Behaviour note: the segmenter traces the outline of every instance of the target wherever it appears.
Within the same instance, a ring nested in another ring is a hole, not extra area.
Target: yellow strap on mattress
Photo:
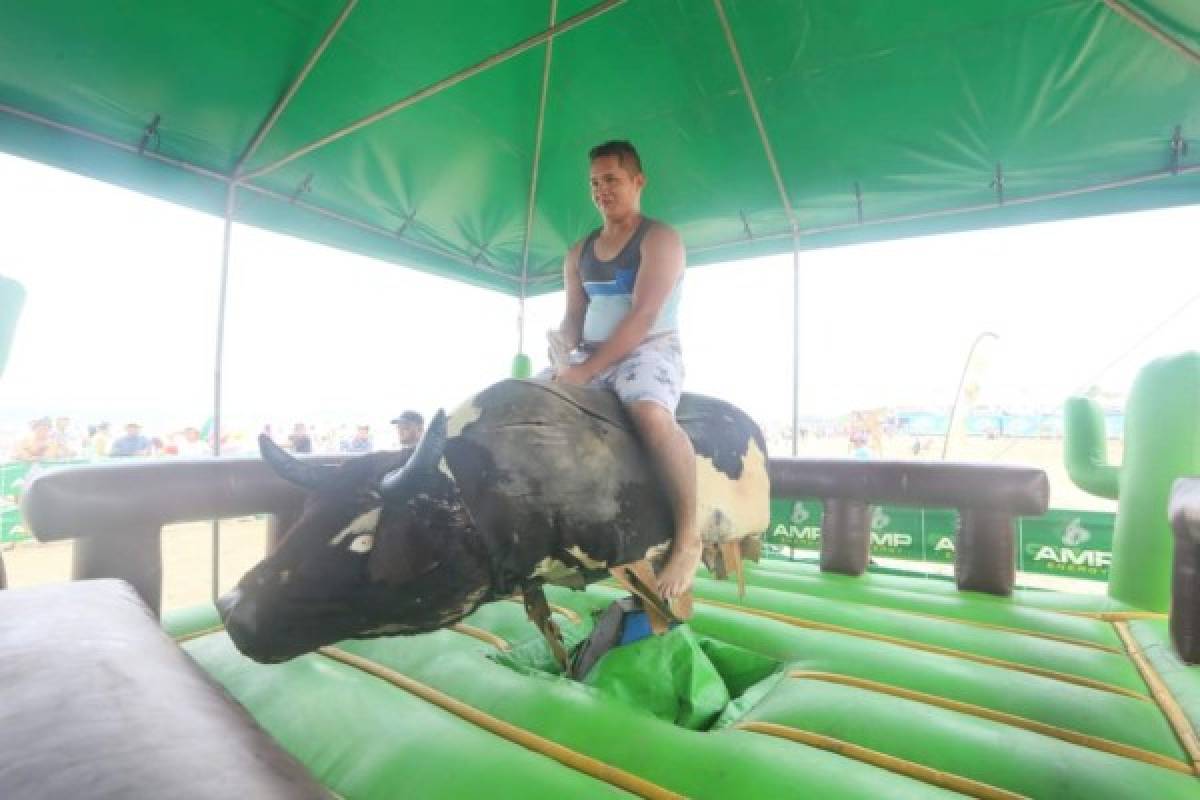
[[[892,696],[946,709],[1027,730],[1093,749],[1128,758],[1186,774],[1193,774],[1192,766],[1180,760],[1140,748],[1049,724],[1001,711],[858,677],[824,672],[798,670],[790,673],[788,677],[834,683]]]
[[[1130,697],[1147,702],[1154,702],[1147,697],[1131,689],[1105,682],[1045,668],[1005,660],[954,649],[846,627],[832,624],[802,619],[775,612],[768,611],[707,599],[698,599],[695,603],[713,606],[782,622],[798,627],[841,634],[890,644],[1022,672],[1103,691]]]
[[[782,738],[825,750],[923,782],[983,800],[1022,800],[1025,796],[968,778],[939,770],[841,740],[791,727],[767,722],[750,721],[738,724],[736,728]]]
[[[637,776],[490,715],[461,701],[376,662],[334,647],[322,647],[317,651],[322,655],[372,675],[412,694],[494,734],[521,746],[555,760],[564,765],[640,797],[656,800],[676,799],[683,797]]]
[[[1200,742],[1189,720],[1151,663],[1147,660],[1125,622],[1118,621],[1113,624],[1131,658],[1150,690],[1153,697],[1192,761],[1195,774],[1200,775]]]

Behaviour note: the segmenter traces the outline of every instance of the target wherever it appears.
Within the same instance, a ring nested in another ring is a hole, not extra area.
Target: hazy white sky
[[[1122,392],[1140,365],[1156,356],[1200,347],[1200,300],[1114,366],[1104,368],[1184,303],[1200,295],[1194,232],[1200,224],[1200,206],[1183,209],[852,247],[802,255],[801,408],[803,414],[837,414],[851,409],[910,404],[937,407],[951,404],[966,351],[981,331],[1000,335],[983,399],[1007,404],[1058,405],[1071,392],[1092,382]],[[33,414],[69,414],[80,422],[141,420],[152,426],[199,424],[210,415],[221,226],[218,219],[0,154],[0,272],[24,282],[29,296],[8,370],[0,384],[0,424],[21,424]],[[448,407],[507,373],[516,347],[516,300],[241,225],[234,232],[226,344],[225,413],[233,423],[256,429],[265,421],[364,421],[380,425],[401,409]],[[737,402],[765,425],[790,421],[792,273],[790,255],[693,270],[687,276],[682,322],[689,388]],[[545,364],[543,334],[561,316],[561,293],[529,302],[527,348],[538,367]]]

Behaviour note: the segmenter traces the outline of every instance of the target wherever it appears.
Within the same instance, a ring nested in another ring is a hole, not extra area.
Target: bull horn
[[[435,470],[442,457],[447,439],[447,417],[443,410],[439,410],[432,420],[410,458],[403,466],[386,474],[380,482],[380,493],[385,500],[398,499],[407,499],[420,477]]]
[[[295,458],[277,445],[266,434],[260,434],[258,441],[261,456],[278,476],[289,482],[310,490],[316,490],[324,481],[326,476],[330,470],[328,466],[307,463]]]

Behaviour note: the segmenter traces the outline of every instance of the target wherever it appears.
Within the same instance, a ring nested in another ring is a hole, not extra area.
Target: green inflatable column
[[[0,276],[0,376],[4,372],[16,327],[17,322],[25,297],[25,291],[21,284],[11,279]]]
[[[529,356],[523,353],[518,353],[514,358],[511,371],[511,377],[518,379],[530,378],[532,374],[532,363]]]
[[[1067,470],[1073,482],[1088,493],[1118,500],[1109,588],[1110,597],[1141,609],[1166,613],[1170,606],[1173,541],[1166,513],[1171,484],[1180,476],[1200,474],[1200,353],[1192,352],[1153,361],[1140,371],[1128,399],[1125,421],[1123,464],[1116,466],[1107,464],[1103,415],[1097,403],[1082,397],[1069,398],[1065,411],[1065,456]]]

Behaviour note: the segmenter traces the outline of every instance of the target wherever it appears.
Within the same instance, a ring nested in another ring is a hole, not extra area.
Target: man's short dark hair
[[[589,161],[593,161],[599,158],[607,156],[615,156],[621,166],[634,175],[642,174],[643,170],[641,160],[634,146],[628,140],[610,140],[592,148],[589,152]]]

